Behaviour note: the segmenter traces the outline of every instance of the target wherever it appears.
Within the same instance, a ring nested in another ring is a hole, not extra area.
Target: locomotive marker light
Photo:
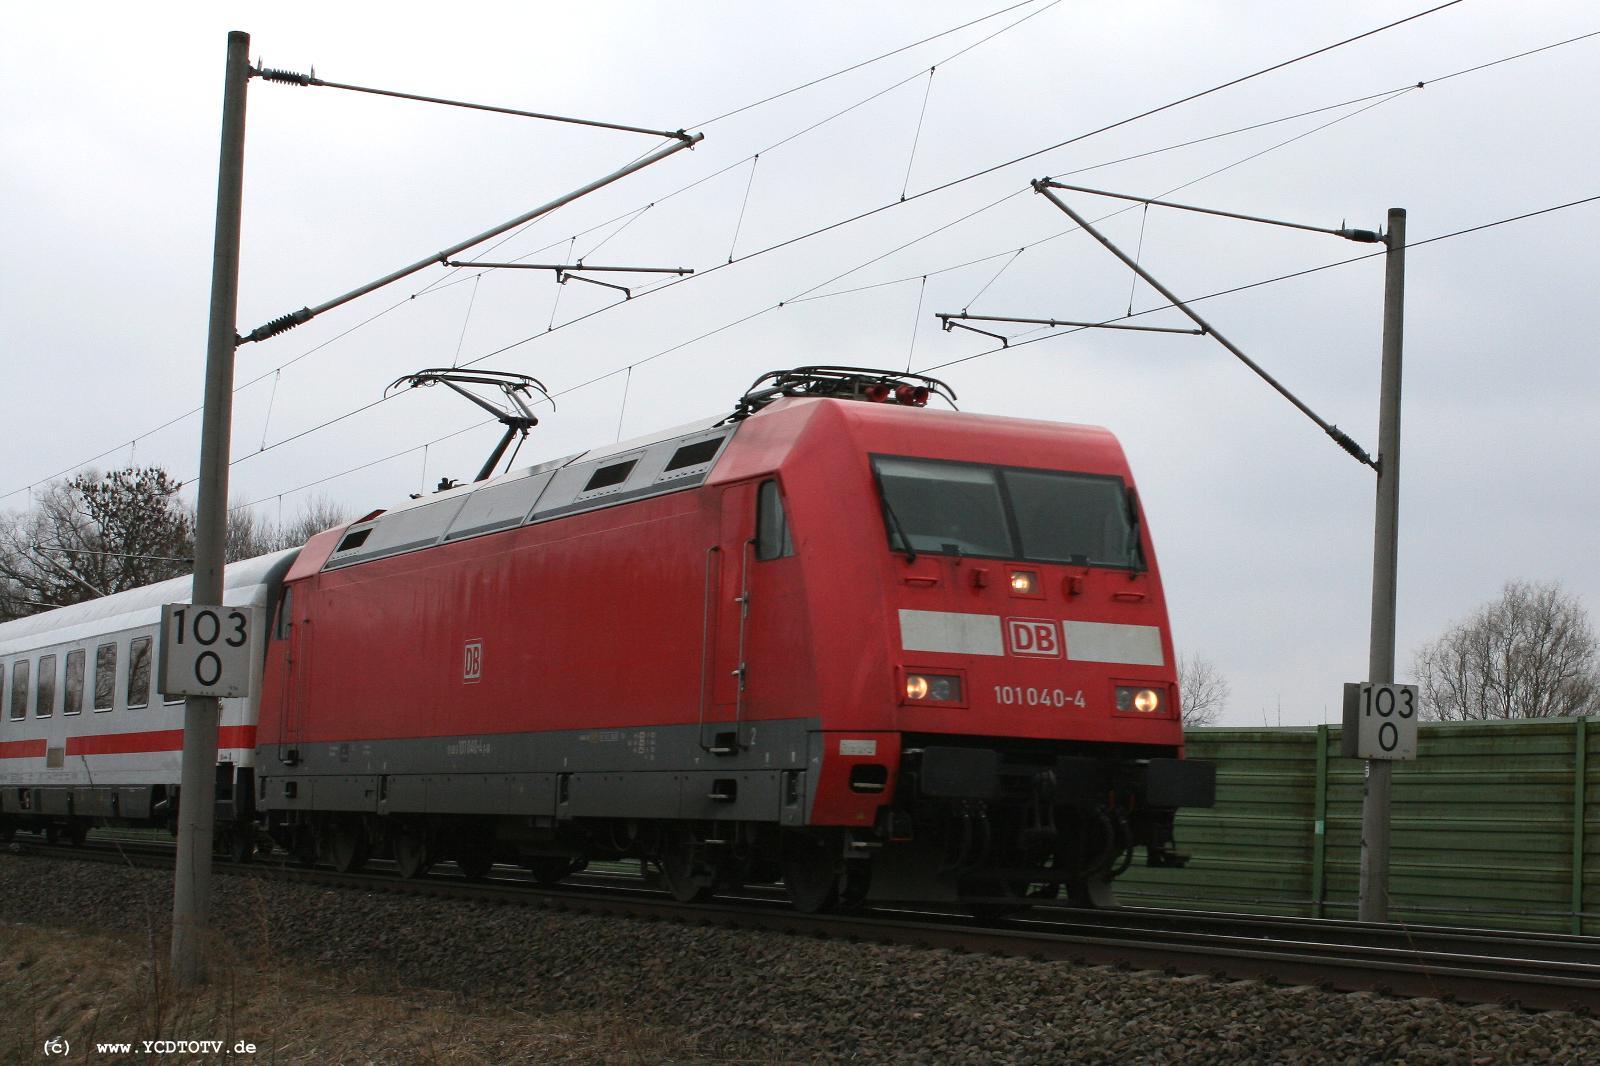
[[[161,623],[162,638],[156,688],[165,696],[236,698],[250,695],[252,666],[255,661],[256,636],[262,622],[262,611],[256,607],[215,607],[180,603],[163,605]]]
[[[1374,760],[1415,761],[1417,750],[1418,710],[1420,704],[1417,685],[1345,683],[1343,693],[1343,729],[1341,738],[1342,756]]]

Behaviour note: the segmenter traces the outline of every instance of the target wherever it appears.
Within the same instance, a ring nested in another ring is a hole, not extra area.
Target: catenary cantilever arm
[[[1189,318],[1316,424],[1346,452],[1365,465],[1377,471],[1378,463],[1346,433],[1320,416],[1174,294],[1118,248],[1055,194],[1045,179],[1032,182],[1034,190],[1043,195],[1174,306]]]

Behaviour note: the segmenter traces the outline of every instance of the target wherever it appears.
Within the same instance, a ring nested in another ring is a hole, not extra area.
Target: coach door
[[[723,490],[718,541],[705,552],[704,646],[702,667],[700,741],[702,748],[716,754],[735,754],[745,743],[745,705],[749,681],[748,643],[750,614],[754,606],[749,587],[754,544],[756,484],[747,482]]]

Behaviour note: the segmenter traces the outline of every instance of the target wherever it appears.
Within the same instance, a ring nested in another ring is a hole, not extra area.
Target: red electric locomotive
[[[1172,645],[1155,558],[1123,452],[1105,429],[923,409],[930,395],[950,393],[932,378],[817,366],[764,376],[729,416],[448,490],[313,538],[299,553],[278,591],[258,710],[255,810],[280,844],[348,869],[381,852],[414,877],[441,860],[480,876],[493,862],[515,862],[554,882],[596,858],[643,857],[683,900],[735,883],[782,880],[796,905],[808,911],[870,899],[960,900],[991,908],[1064,889],[1082,902],[1109,903],[1109,882],[1141,847],[1152,864],[1181,864],[1171,844],[1175,808],[1212,803],[1212,768],[1184,760]]]

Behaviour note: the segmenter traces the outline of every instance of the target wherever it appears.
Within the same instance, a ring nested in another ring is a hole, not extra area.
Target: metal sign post
[[[228,474],[236,333],[240,221],[242,202],[246,92],[251,73],[248,62],[249,34],[234,30],[228,37],[197,504],[192,603],[202,607],[222,605],[227,514]],[[204,981],[209,919],[219,706],[216,696],[188,696],[186,702],[178,813],[178,845],[175,872],[171,973],[180,986]]]
[[[1394,679],[1398,511],[1400,458],[1400,416],[1406,229],[1406,210],[1392,207],[1388,214],[1382,357],[1369,672],[1369,681],[1374,688],[1390,685]],[[1359,885],[1359,920],[1369,922],[1388,921],[1391,762],[1386,759],[1368,759],[1364,793]]]

